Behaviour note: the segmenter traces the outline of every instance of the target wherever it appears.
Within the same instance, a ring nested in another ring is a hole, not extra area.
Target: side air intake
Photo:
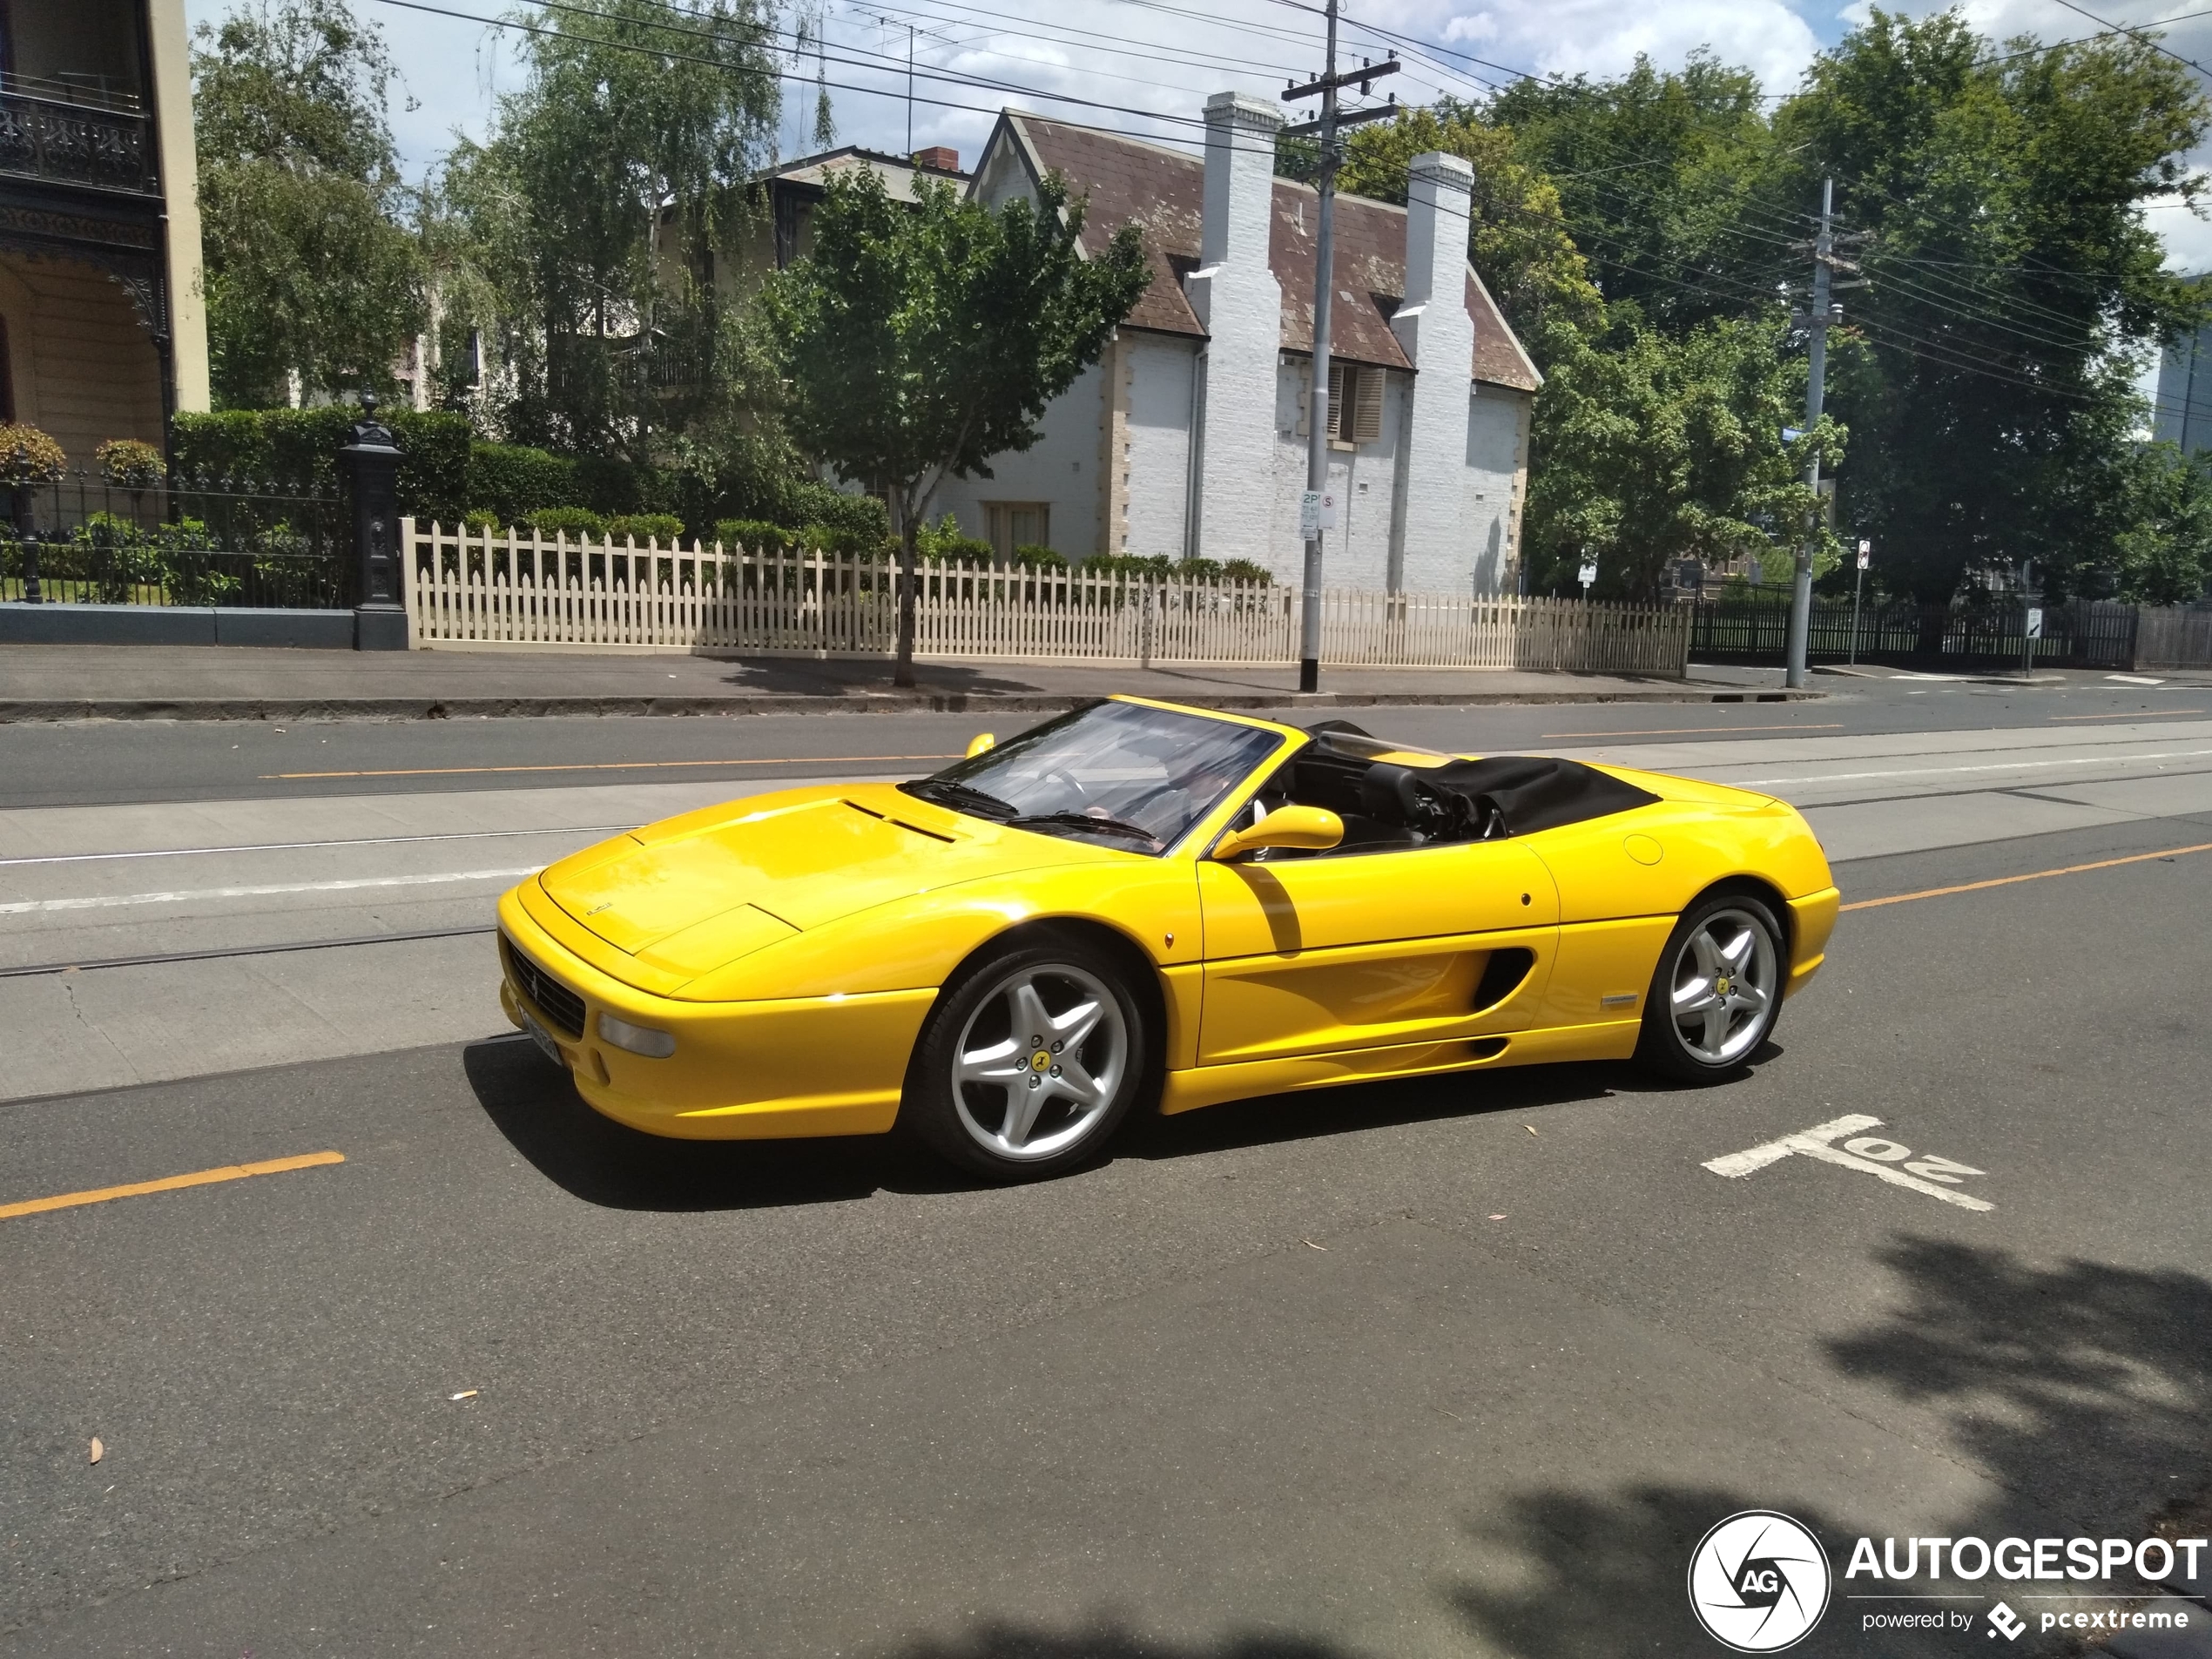
[[[1534,951],[1525,948],[1508,948],[1492,952],[1474,996],[1474,1011],[1481,1012],[1502,1003],[1526,981],[1535,961]]]

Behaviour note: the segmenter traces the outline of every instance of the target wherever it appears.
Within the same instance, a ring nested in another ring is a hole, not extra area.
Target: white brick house
[[[1284,118],[1269,101],[1225,92],[1208,101],[1205,158],[1011,110],[1002,114],[976,166],[970,192],[992,205],[1028,193],[1052,170],[1090,203],[1082,243],[1094,253],[1125,222],[1141,226],[1154,280],[1103,359],[1045,412],[1042,440],[1028,452],[994,457],[991,478],[947,479],[932,507],[1001,548],[1040,541],[1076,559],[1103,551],[1249,559],[1292,580],[1303,563],[1297,510],[1307,469],[1304,408],[1311,363],[1315,192],[1273,175],[1274,133]],[[1336,223],[1331,480],[1345,508],[1343,525],[1325,537],[1325,579],[1332,586],[1491,592],[1514,588],[1532,401],[1541,378],[1466,259],[1471,170],[1460,158],[1434,153],[1415,158],[1407,207],[1339,195]]]

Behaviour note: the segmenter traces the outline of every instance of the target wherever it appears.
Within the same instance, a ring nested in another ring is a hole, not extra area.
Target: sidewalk
[[[255,719],[458,718],[560,715],[718,714],[1054,709],[1116,691],[1228,707],[1784,700],[1778,671],[1693,668],[1690,679],[1499,671],[1324,668],[1319,694],[1298,697],[1295,665],[1153,668],[920,663],[914,691],[897,690],[887,661],[502,652],[354,652],[225,647],[0,645],[0,722],[91,718]]]

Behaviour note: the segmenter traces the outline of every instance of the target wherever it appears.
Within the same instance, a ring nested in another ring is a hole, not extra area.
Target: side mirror
[[[1272,811],[1256,826],[1228,834],[1217,844],[1211,856],[1224,862],[1258,849],[1276,846],[1321,851],[1336,846],[1343,840],[1343,824],[1338,814],[1321,808],[1288,804]]]
[[[991,750],[995,745],[995,735],[988,732],[977,735],[968,745],[965,753],[968,758],[973,758]]]

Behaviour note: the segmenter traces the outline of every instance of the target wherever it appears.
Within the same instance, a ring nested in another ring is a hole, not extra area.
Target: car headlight
[[[674,1034],[627,1022],[603,1011],[597,1016],[598,1034],[603,1041],[616,1047],[646,1057],[663,1058],[672,1055],[677,1046]]]

